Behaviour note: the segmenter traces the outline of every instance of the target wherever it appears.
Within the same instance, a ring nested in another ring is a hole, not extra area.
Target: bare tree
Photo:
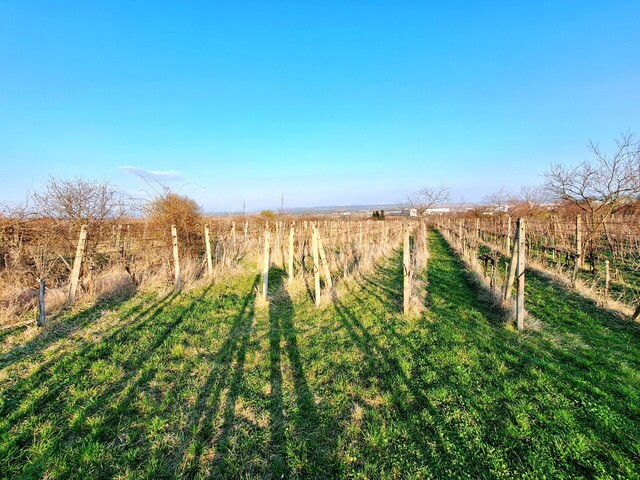
[[[507,212],[510,204],[514,196],[504,185],[496,191],[483,197],[483,202],[491,206],[498,212],[501,214]]]
[[[521,189],[515,198],[517,200],[528,205],[532,208],[542,206],[546,201],[546,196],[544,188],[540,186],[530,186],[524,185]]]
[[[104,219],[121,217],[124,212],[124,205],[123,196],[118,188],[113,185],[108,181],[90,180],[80,177],[76,177],[72,179],[62,179],[51,176],[43,185],[41,190],[32,192],[31,196],[36,213],[57,221],[67,221],[76,226],[84,224],[91,224]]]
[[[621,205],[637,198],[640,193],[640,145],[631,133],[624,133],[616,141],[617,149],[613,155],[608,155],[602,152],[597,144],[590,142],[589,147],[593,158],[584,161],[572,168],[553,163],[550,170],[543,174],[546,179],[545,188],[550,195],[574,205],[587,215],[587,227],[585,243],[591,240],[601,231],[612,212]]]
[[[526,185],[521,188],[519,192],[512,197],[512,202],[519,215],[530,216],[542,212],[544,207],[548,202],[548,196],[544,188],[539,186],[528,186]]]
[[[429,209],[449,200],[452,187],[441,182],[438,186],[430,186],[426,185],[417,191],[407,196],[407,206],[416,209],[418,215],[422,215]]]
[[[463,196],[461,196],[458,201],[453,203],[452,207],[452,211],[457,213],[458,214],[464,214],[467,210],[468,203],[467,199]]]
[[[284,214],[284,195],[282,192],[279,197],[280,202],[280,206],[277,214],[280,219]]]

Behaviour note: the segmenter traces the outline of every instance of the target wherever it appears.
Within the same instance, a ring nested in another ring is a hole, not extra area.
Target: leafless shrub
[[[496,212],[502,214],[508,211],[508,209],[515,195],[504,186],[503,186],[496,191],[483,197],[483,202],[490,206],[494,208]]]
[[[108,181],[90,180],[80,177],[76,177],[72,179],[62,179],[51,176],[43,185],[41,190],[32,192],[32,196],[34,213],[53,220],[70,222],[74,226],[79,227],[84,224],[91,225],[104,219],[121,217],[125,212],[125,205],[124,198],[120,190]]]
[[[157,225],[164,225],[168,232],[171,225],[175,225],[177,229],[179,237],[189,246],[196,236],[197,238],[196,228],[201,222],[202,218],[201,213],[201,209],[196,201],[184,195],[179,194],[172,191],[167,187],[163,187],[156,197],[151,200],[146,207],[146,211],[151,222]]]

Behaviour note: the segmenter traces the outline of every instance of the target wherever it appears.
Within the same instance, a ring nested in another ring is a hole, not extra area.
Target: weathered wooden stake
[[[424,256],[424,261],[426,262],[429,256],[428,241],[428,228],[426,223],[423,219],[422,222],[422,237],[424,252],[425,258]]]
[[[318,237],[316,228],[312,223],[312,248],[313,266],[314,276],[315,298],[315,305],[319,307],[321,298],[320,297],[321,293],[320,286],[319,256],[318,247]]]
[[[404,227],[403,256],[403,312],[406,316],[409,312],[411,292],[410,276],[411,270],[410,247],[410,232],[409,228],[406,224]]]
[[[174,281],[176,289],[181,289],[182,285],[180,274],[179,254],[178,243],[177,229],[175,225],[171,225],[172,239],[173,258],[174,264]]]
[[[270,231],[266,228],[264,239],[263,264],[262,281],[263,279],[263,288],[262,295],[265,300],[267,299],[268,289],[268,279],[269,271],[271,264],[271,258],[270,235]]]
[[[45,280],[41,278],[39,281],[39,315],[37,319],[37,326],[42,328],[45,324],[46,320],[45,292],[46,287]]]
[[[506,254],[510,256],[511,250],[511,236],[512,232],[511,221],[511,216],[508,216],[507,223],[507,235],[505,240]]]
[[[581,268],[583,264],[582,255],[582,219],[579,214],[576,218],[576,242],[575,247],[576,255],[576,259],[577,269]]]
[[[288,263],[288,277],[289,285],[291,285],[293,281],[294,277],[294,241],[295,233],[294,224],[292,223],[290,227],[289,236],[289,240]]]
[[[505,285],[504,295],[503,297],[505,301],[510,297],[513,285],[515,281],[516,271],[517,254],[518,236],[518,231],[516,231],[515,245],[513,249],[512,249],[510,261],[508,267],[507,281]]]
[[[318,245],[319,254],[323,269],[325,278],[325,282],[330,291],[333,287],[333,285],[330,273],[330,269],[328,264],[320,235],[318,230],[316,230]]]
[[[115,245],[116,250],[120,250],[121,239],[122,231],[122,224],[118,224],[116,232],[116,236]]]
[[[205,243],[207,260],[208,272],[208,276],[211,277],[213,273],[213,267],[211,247],[209,225],[205,225],[204,227]]]
[[[232,247],[235,251],[236,241],[236,222],[234,221],[232,221],[231,231],[232,241]]]
[[[67,305],[72,305],[75,299],[81,268],[87,235],[87,226],[82,224],[81,228],[77,248],[70,280],[70,288],[67,300]]]
[[[605,301],[608,300],[610,285],[610,264],[609,260],[605,260],[605,291],[604,293]]]
[[[524,218],[519,218],[517,227],[518,231],[518,238],[517,273],[517,291],[516,314],[516,321],[518,330],[524,330],[524,324],[525,312],[524,305],[525,283],[525,223]]]

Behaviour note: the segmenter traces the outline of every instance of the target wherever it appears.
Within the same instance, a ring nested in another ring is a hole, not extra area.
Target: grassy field
[[[374,273],[344,285],[335,302],[317,310],[306,293],[289,294],[283,270],[271,269],[271,300],[267,305],[255,300],[259,277],[250,273],[197,291],[159,297],[149,294],[68,314],[63,328],[17,344],[5,333],[0,361],[0,478],[497,478],[640,478],[640,327],[616,317],[547,279],[529,273],[527,284],[527,307],[542,329],[521,334],[503,322],[440,235],[432,231],[429,238],[432,258],[425,276],[428,291],[426,312],[406,320],[401,314],[402,276],[400,256],[386,260]]]

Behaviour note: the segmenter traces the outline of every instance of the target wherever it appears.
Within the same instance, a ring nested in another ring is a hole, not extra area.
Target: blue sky
[[[276,207],[283,193],[286,207],[395,202],[424,184],[448,183],[454,186],[454,197],[474,201],[504,185],[536,184],[551,162],[575,163],[588,157],[587,143],[590,138],[607,149],[622,131],[640,132],[640,1],[470,2],[228,2],[32,2],[23,0],[0,2],[0,200],[16,202],[30,189],[37,189],[48,175],[108,179],[134,195],[145,185],[138,175],[143,172],[191,195],[209,211],[240,210],[243,200],[248,210]]]

